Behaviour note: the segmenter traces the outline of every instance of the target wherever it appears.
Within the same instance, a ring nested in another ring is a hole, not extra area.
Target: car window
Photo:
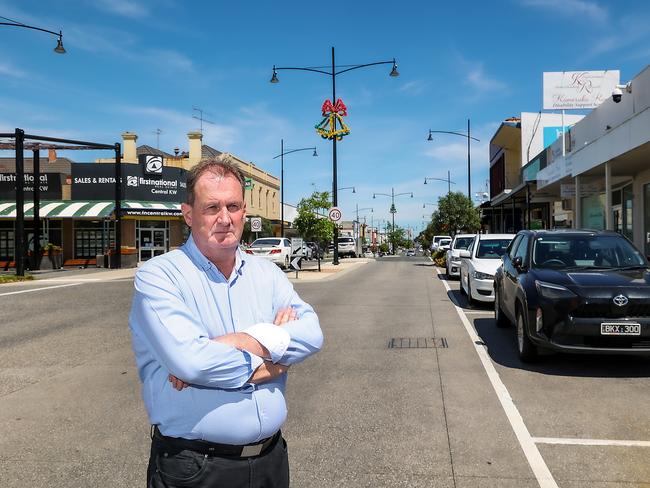
[[[484,239],[479,242],[476,257],[480,259],[499,259],[506,251],[511,239]]]
[[[461,238],[456,238],[454,243],[453,248],[461,250],[468,249],[472,242],[474,238],[472,237],[463,237]]]
[[[508,255],[511,260],[514,259],[517,248],[523,236],[522,234],[515,236],[516,237],[512,240],[510,245],[508,249]]]
[[[533,252],[533,262],[535,267],[560,268],[574,267],[581,268],[615,268],[631,266],[647,266],[647,261],[626,238],[618,235],[600,235],[596,234],[587,236],[579,235],[541,236],[535,242]]]
[[[521,257],[523,263],[525,264],[527,261],[528,253],[529,235],[523,235],[520,241],[517,246],[514,257]]]
[[[258,239],[254,241],[251,245],[251,247],[259,247],[276,246],[280,245],[280,239],[266,238],[262,239]]]

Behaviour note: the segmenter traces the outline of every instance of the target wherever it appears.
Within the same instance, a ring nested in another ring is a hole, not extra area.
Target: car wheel
[[[534,361],[537,357],[537,347],[531,342],[525,325],[525,321],[523,313],[520,310],[517,315],[517,324],[516,328],[517,338],[517,342],[519,357],[522,362],[529,362]]]
[[[471,281],[468,274],[467,281],[467,290],[468,304],[472,306],[477,304],[477,302],[472,296]]]
[[[495,285],[495,294],[494,292],[495,298],[494,304],[495,318],[496,326],[500,328],[504,328],[510,325],[509,321],[506,316],[505,316],[501,307],[500,298],[500,294],[497,287]]]
[[[446,265],[446,277],[448,281],[451,277],[450,274],[450,270],[448,262]]]

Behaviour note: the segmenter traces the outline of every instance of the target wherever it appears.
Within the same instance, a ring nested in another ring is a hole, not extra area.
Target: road
[[[326,341],[322,352],[291,370],[288,386],[289,419],[282,430],[289,443],[293,487],[578,487],[609,488],[650,487],[650,412],[645,406],[650,396],[650,362],[642,359],[548,356],[532,367],[518,362],[512,329],[496,329],[490,307],[469,308],[458,292],[458,281],[447,282],[427,258],[387,257],[363,264],[323,280],[294,283],[299,292],[318,311]],[[47,281],[1,286],[0,366],[0,487],[142,487],[150,434],[142,404],[126,325],[133,284],[127,274],[72,275],[67,281]]]

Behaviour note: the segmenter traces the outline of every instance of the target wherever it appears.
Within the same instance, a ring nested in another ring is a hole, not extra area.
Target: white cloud
[[[99,8],[108,12],[130,18],[140,18],[148,16],[149,13],[145,7],[140,3],[129,0],[95,0],[94,4]]]
[[[420,80],[413,80],[415,81],[410,81],[403,84],[399,87],[398,91],[406,93],[413,95],[418,95],[422,93],[428,84]]]
[[[573,19],[582,16],[587,17],[589,20],[604,23],[608,21],[609,16],[607,10],[595,2],[584,0],[521,0],[522,6],[536,7],[546,9]]]
[[[28,78],[28,74],[24,71],[14,66],[10,63],[6,61],[0,61],[0,76],[8,76],[20,79],[24,78]]]
[[[153,65],[177,72],[194,72],[194,64],[192,60],[184,54],[176,51],[166,49],[166,50],[161,49],[159,50],[151,50],[145,58]]]
[[[486,92],[499,91],[504,91],[507,87],[506,83],[503,82],[486,74],[483,63],[477,63],[468,70],[464,83],[472,89],[478,94],[482,94]]]

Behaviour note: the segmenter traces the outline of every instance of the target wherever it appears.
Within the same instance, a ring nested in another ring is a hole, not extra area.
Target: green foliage
[[[386,253],[388,253],[389,249],[389,244],[384,242],[379,245],[379,251]]]
[[[252,243],[256,238],[269,237],[274,237],[273,227],[271,221],[267,219],[262,217],[262,230],[258,232],[251,232],[251,226],[250,221],[247,221],[244,226],[244,229],[242,235],[242,242]]]
[[[446,267],[446,250],[441,249],[437,249],[434,253],[432,257],[433,260],[436,265],[440,267]]]
[[[332,205],[329,196],[329,192],[314,192],[310,197],[302,199],[297,206],[298,214],[293,223],[299,234],[305,240],[317,242],[324,246],[333,240],[334,228],[334,224],[323,216]]]
[[[438,208],[432,215],[431,229],[432,233],[431,236],[441,234],[453,236],[458,233],[472,233],[477,232],[480,228],[479,208],[475,208],[471,199],[459,192],[454,192],[439,198],[438,203]]]

